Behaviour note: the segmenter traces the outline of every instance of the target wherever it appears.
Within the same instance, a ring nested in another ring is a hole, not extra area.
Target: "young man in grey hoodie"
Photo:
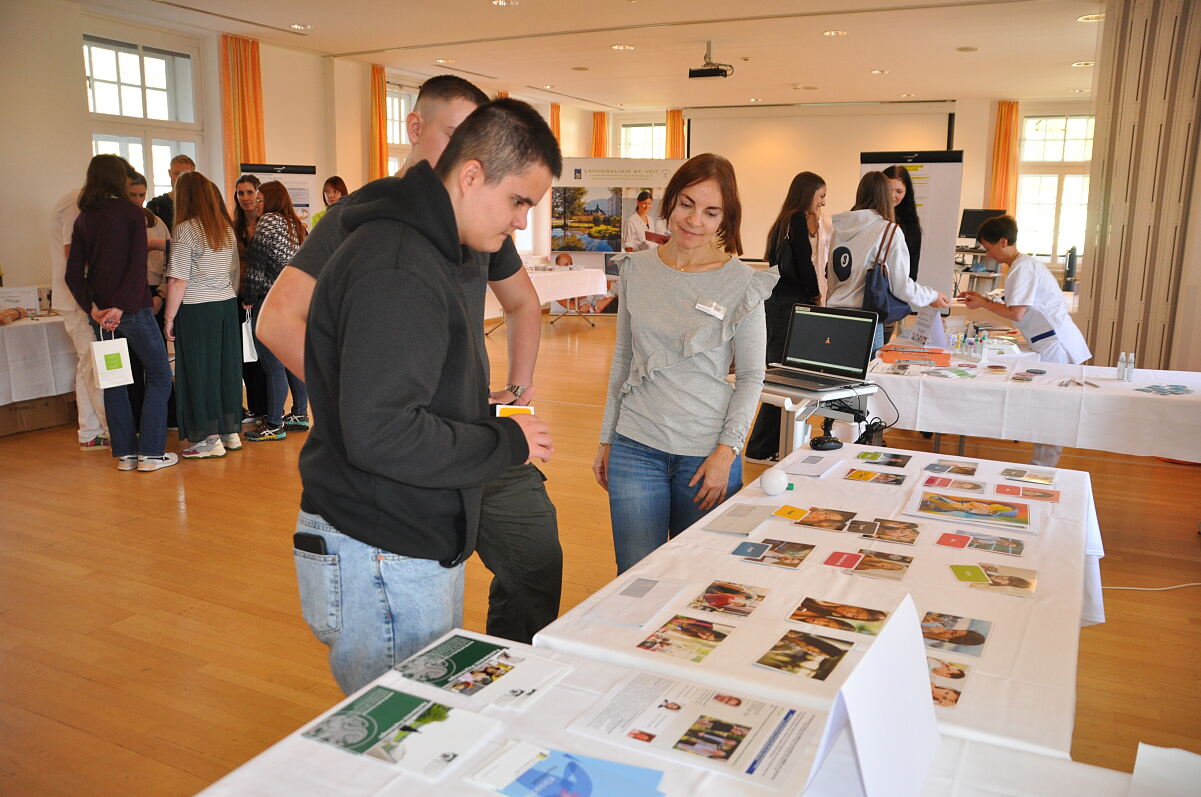
[[[541,117],[527,104],[507,99],[481,106],[457,128],[435,171],[426,161],[347,201],[340,220],[348,235],[322,272],[313,296],[305,345],[305,374],[317,418],[299,462],[304,490],[294,544],[304,617],[318,638],[330,646],[331,668],[343,691],[353,692],[461,621],[464,562],[475,548],[482,486],[512,466],[552,454],[547,427],[534,416],[491,418],[483,341],[478,337],[462,284],[478,266],[468,251],[497,252],[515,229],[524,228],[528,211],[545,193],[562,166],[557,142]]]

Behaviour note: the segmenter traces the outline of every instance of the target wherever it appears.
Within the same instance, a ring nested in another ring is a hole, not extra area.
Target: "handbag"
[[[258,356],[254,338],[254,334],[251,317],[251,312],[248,310],[244,310],[244,320],[241,325],[242,341],[242,350],[243,362],[258,362]]]
[[[889,324],[894,323],[906,317],[911,311],[909,304],[898,298],[892,293],[888,275],[886,260],[897,228],[896,223],[888,223],[882,237],[875,259],[866,272],[862,305],[862,309],[875,312],[879,318],[880,323]]]
[[[100,340],[91,343],[91,350],[96,376],[97,387],[101,389],[116,387],[133,383],[134,379],[130,364],[127,340],[114,334],[112,339],[103,339],[104,331],[102,327]]]

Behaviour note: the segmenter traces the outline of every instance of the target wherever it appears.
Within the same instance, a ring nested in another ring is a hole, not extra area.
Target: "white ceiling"
[[[1072,62],[1095,60],[1102,25],[1077,22],[1079,16],[1104,10],[1099,0],[753,0],[739,3],[726,0],[523,0],[515,7],[496,7],[488,0],[446,0],[416,3],[391,0],[107,0],[83,5],[102,13],[106,7],[138,18],[250,36],[266,42],[383,64],[417,79],[456,69],[485,88],[597,109],[621,109],[745,105],[755,99],[765,104],[995,98],[1028,100],[1089,97],[1094,69],[1071,67]],[[687,70],[702,63],[706,40],[712,40],[714,60],[734,65],[733,77],[689,80]],[[288,29],[293,22],[314,26],[303,34]],[[821,35],[829,29],[846,30],[847,36],[834,38]],[[635,45],[631,52],[613,51],[615,43]],[[454,59],[453,65],[436,65],[438,59]],[[959,47],[978,47],[976,52],[958,52]]]

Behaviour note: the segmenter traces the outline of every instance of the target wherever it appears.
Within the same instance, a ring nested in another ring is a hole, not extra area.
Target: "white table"
[[[512,738],[558,749],[663,770],[660,787],[667,795],[743,795],[765,797],[799,793],[802,784],[775,791],[669,759],[617,747],[569,732],[565,728],[629,671],[623,668],[581,657],[539,650],[538,655],[548,656],[571,666],[573,670],[540,700],[520,713],[485,707],[481,712],[505,722],[501,735],[486,740],[480,748],[437,782],[401,775],[385,763],[354,755],[302,737],[301,733],[338,707],[332,708],[201,792],[206,797],[325,795],[364,797],[379,795],[482,795],[487,793],[463,780]],[[1131,775],[945,735],[924,789],[923,797],[1026,797],[1031,794],[1089,795],[1093,797],[1125,797]],[[469,708],[469,699],[387,673],[374,683],[437,700],[453,707]],[[824,774],[807,794],[813,797],[844,797],[846,780],[834,779],[835,786],[828,785]],[[850,764],[843,749],[836,747],[826,766],[836,775]],[[512,648],[530,650],[528,646],[505,642]],[[478,634],[468,634],[480,638],[498,640]]]
[[[868,376],[882,391],[870,400],[870,411],[889,421],[896,415],[885,395],[892,399],[900,416],[896,425],[906,429],[1004,439],[1146,456],[1157,456],[1195,462],[1201,460],[1201,373],[1137,369],[1132,382],[1118,382],[1114,368],[1046,363],[1025,359],[1016,364],[1017,372],[1032,367],[1048,372],[1028,383],[1012,382],[1010,374],[994,375],[983,373],[972,379],[949,379],[922,375],[919,371],[904,376],[886,372],[890,367],[877,361]],[[1166,396],[1137,392],[1136,388],[1154,384],[1182,384],[1194,389],[1193,395]],[[1065,377],[1091,381],[1099,387],[1057,387]]]
[[[75,385],[76,353],[61,316],[24,318],[10,325],[0,326],[0,405],[72,392]]]
[[[603,269],[593,269],[583,268],[557,271],[527,271],[542,304],[565,299],[606,293],[607,283]],[[502,315],[503,310],[498,300],[490,289],[486,292],[484,318],[495,318]]]
[[[750,539],[773,538],[816,544],[816,548],[796,571],[746,563],[729,554],[743,537],[703,531],[704,519],[535,636],[537,646],[633,668],[672,673],[725,688],[739,687],[772,699],[825,709],[872,637],[831,630],[829,635],[855,640],[856,647],[824,683],[760,667],[753,662],[789,629],[824,631],[785,620],[805,596],[890,611],[908,591],[922,612],[933,611],[993,621],[992,633],[980,659],[963,658],[975,667],[959,707],[937,709],[943,733],[1036,753],[1068,757],[1073,727],[1078,636],[1085,603],[1086,570],[1099,588],[1097,559],[1086,557],[1086,539],[1100,544],[1088,473],[1059,470],[1054,488],[1063,492],[1061,504],[1036,504],[1048,512],[1040,534],[1009,533],[1026,541],[1026,554],[1019,558],[935,546],[941,532],[971,526],[914,518],[924,529],[916,547],[864,540],[847,534],[804,528],[773,517],[760,525]],[[765,495],[755,481],[730,500],[735,502],[854,510],[862,519],[904,517],[903,506],[926,475],[921,468],[939,457],[921,452],[896,451],[913,457],[904,471],[910,477],[902,487],[847,481],[843,465],[819,480],[794,476],[795,489],[774,497]],[[677,613],[733,625],[737,629],[699,664],[636,648],[637,643]],[[688,582],[643,628],[618,626],[594,620],[588,614],[592,607],[637,577]],[[946,565],[980,561],[1039,570],[1038,593],[1031,599],[983,593],[956,582]],[[747,618],[690,612],[685,605],[715,579],[769,588],[766,600]],[[915,562],[901,583],[850,575],[822,563],[830,553],[868,548],[915,556]],[[994,484],[1007,464],[980,460],[976,479]],[[1098,588],[1089,598],[1089,613],[1103,615]],[[868,447],[848,445],[838,453],[848,460]],[[800,450],[781,462],[782,466],[813,452]],[[984,533],[1005,534],[979,526]]]

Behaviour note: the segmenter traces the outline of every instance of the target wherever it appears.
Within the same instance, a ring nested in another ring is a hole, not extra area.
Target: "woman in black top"
[[[767,329],[766,361],[770,363],[783,361],[785,340],[793,304],[820,305],[822,300],[811,239],[818,235],[820,209],[825,205],[826,183],[819,175],[805,171],[794,177],[780,211],[769,232],[765,259],[780,270],[780,278],[765,305]],[[780,414],[777,408],[765,405],[761,408],[744,453],[750,459],[773,459],[778,452]]]
[[[917,282],[922,240],[922,230],[916,207],[913,186],[908,169],[901,165],[893,165],[883,171],[890,188],[897,224],[904,235],[909,255],[909,278]],[[884,330],[884,340],[886,344],[890,339],[896,324],[886,324]]]

